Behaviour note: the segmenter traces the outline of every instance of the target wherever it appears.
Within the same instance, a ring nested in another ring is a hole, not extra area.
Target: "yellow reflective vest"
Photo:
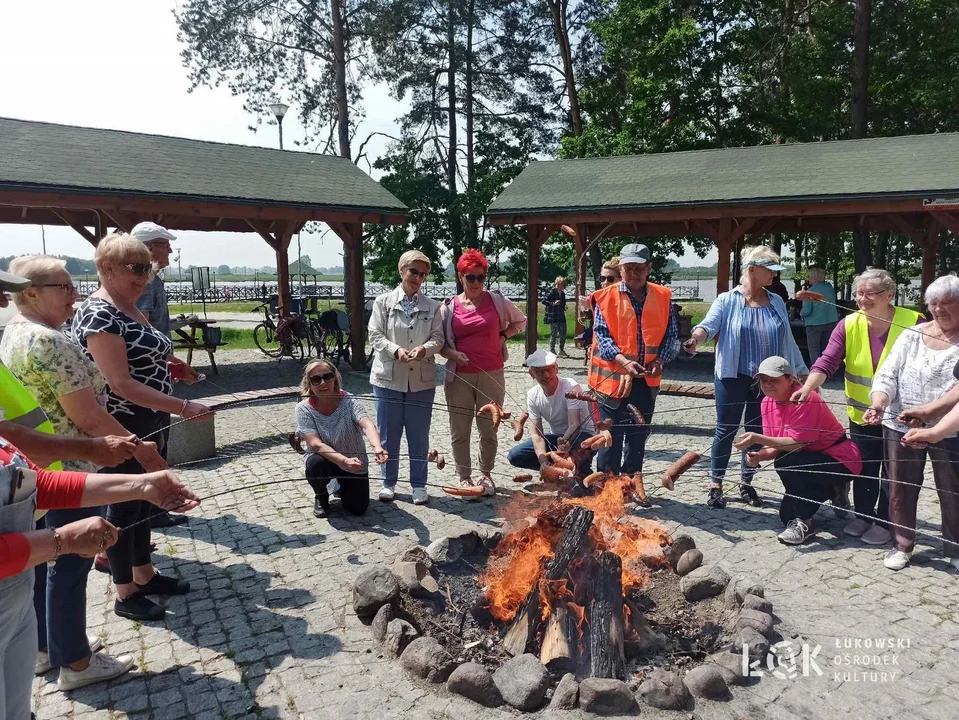
[[[864,410],[868,408],[871,402],[870,395],[875,371],[883,363],[896,340],[906,328],[915,325],[920,316],[918,312],[900,307],[896,307],[888,335],[878,363],[874,371],[866,315],[859,311],[844,318],[846,335],[845,354],[845,389],[848,417],[853,423],[862,424]]]
[[[0,408],[2,408],[5,420],[40,432],[55,435],[54,428],[43,410],[32,395],[6,367],[0,364]],[[56,462],[47,467],[51,470],[62,470],[61,462]]]

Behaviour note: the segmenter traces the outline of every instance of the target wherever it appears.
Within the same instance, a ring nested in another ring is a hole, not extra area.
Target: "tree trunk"
[[[447,154],[447,179],[449,194],[449,206],[450,244],[454,266],[462,252],[462,220],[459,207],[457,185],[457,148],[458,144],[457,127],[456,80],[456,0],[451,0],[448,4],[447,33],[448,58],[447,79],[448,84],[447,93],[448,145]],[[461,292],[462,288],[457,275],[457,291]]]
[[[344,24],[342,4],[343,0],[330,0],[333,47],[334,85],[335,98],[337,109],[337,122],[339,153],[341,157],[351,158],[349,109],[346,80],[346,29]]]
[[[876,267],[885,269],[887,264],[890,233],[889,231],[883,231],[878,233],[877,240],[875,262]]]
[[[569,116],[570,126],[573,136],[578,137],[582,135],[583,129],[582,117],[579,103],[578,92],[575,81],[575,74],[567,21],[568,0],[545,0],[551,13],[554,35],[558,45],[562,62],[567,96],[569,104]]]
[[[870,56],[869,41],[871,18],[871,0],[856,0],[853,40],[851,114],[851,139],[867,138],[868,130],[868,106],[869,60]],[[853,250],[854,268],[856,273],[864,272],[871,263],[870,234],[865,230],[856,230],[853,234]]]
[[[591,600],[588,613],[590,648],[590,676],[600,678],[612,678],[624,680],[626,676],[624,653],[625,636],[622,585],[622,562],[619,556],[612,552],[604,551],[596,557],[591,575]]]
[[[478,219],[472,204],[472,194],[475,188],[476,178],[474,140],[473,57],[473,40],[475,4],[475,0],[470,0],[468,4],[468,15],[466,25],[467,39],[464,74],[465,84],[464,110],[465,116],[467,181],[466,195],[471,201],[467,216],[467,239],[471,247],[478,247]]]

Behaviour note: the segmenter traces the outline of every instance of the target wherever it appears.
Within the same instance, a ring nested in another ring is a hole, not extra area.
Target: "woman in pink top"
[[[812,392],[805,403],[792,403],[789,397],[801,387],[786,359],[772,355],[760,364],[757,375],[764,396],[761,406],[763,434],[746,432],[734,445],[742,451],[755,443],[764,446],[761,450],[747,453],[747,464],[755,468],[760,462],[772,459],[783,484],[785,495],[780,506],[780,517],[787,528],[777,536],[780,542],[791,545],[799,545],[816,533],[812,519],[821,504],[835,495],[839,483],[846,482],[861,474],[862,468],[861,455],[856,445],[846,438],[845,430],[817,392]]]
[[[458,260],[456,266],[463,293],[445,302],[441,310],[445,342],[441,355],[447,359],[445,389],[449,412],[453,461],[462,486],[474,486],[470,446],[472,422],[478,409],[491,402],[503,405],[505,394],[504,362],[507,358],[506,340],[526,329],[526,319],[519,309],[497,291],[490,292],[485,289],[488,265],[486,258],[478,250],[467,250]],[[495,487],[491,476],[498,444],[489,416],[484,416],[475,419],[479,437],[479,482],[484,488],[486,495],[492,495]]]

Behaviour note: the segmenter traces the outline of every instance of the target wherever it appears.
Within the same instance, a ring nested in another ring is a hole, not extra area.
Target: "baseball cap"
[[[785,358],[778,356],[771,356],[762,361],[759,366],[756,375],[763,375],[769,377],[780,377],[794,374],[791,366]]]
[[[30,285],[32,281],[29,279],[14,275],[5,271],[0,270],[0,291],[5,291],[18,292],[24,289]]]
[[[754,260],[750,260],[745,263],[746,266],[752,266],[763,267],[774,272],[780,272],[784,270],[784,266],[770,259],[756,259]]]
[[[543,350],[537,350],[528,356],[526,360],[526,364],[528,368],[542,368],[557,364],[557,356],[551,352]]]
[[[165,228],[153,222],[141,222],[134,227],[130,233],[130,236],[141,243],[147,243],[157,240],[161,240],[174,241],[177,237]]]
[[[621,249],[619,259],[619,264],[646,264],[650,262],[650,252],[647,246],[640,244],[628,244]]]

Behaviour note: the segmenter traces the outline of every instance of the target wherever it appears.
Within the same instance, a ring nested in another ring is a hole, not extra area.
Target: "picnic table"
[[[173,334],[174,349],[187,349],[187,364],[192,365],[193,350],[207,351],[213,373],[218,374],[214,356],[218,347],[228,344],[220,340],[220,328],[216,327],[216,321],[202,320],[195,316],[180,316],[171,320],[171,330]],[[197,335],[198,329],[201,333]]]

